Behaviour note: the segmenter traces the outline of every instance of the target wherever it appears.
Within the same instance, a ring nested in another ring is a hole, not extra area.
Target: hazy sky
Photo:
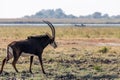
[[[67,14],[72,14],[77,16],[91,14],[97,11],[97,12],[108,13],[110,15],[116,15],[120,14],[120,0],[0,0],[0,18],[17,18],[22,17],[26,15],[30,15],[34,14],[39,11],[43,9],[55,9],[59,8],[63,9],[63,11]]]

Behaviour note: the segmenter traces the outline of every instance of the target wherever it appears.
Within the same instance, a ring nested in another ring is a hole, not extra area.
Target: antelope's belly
[[[30,56],[36,56],[36,55],[29,53],[22,52],[21,55],[21,56],[25,57]]]
[[[21,56],[25,57],[30,56],[36,56],[36,55],[29,53],[23,52],[22,51]],[[10,46],[8,49],[9,54],[8,52],[9,57],[11,57],[12,59],[13,55],[13,50]],[[19,53],[14,53],[17,54],[19,55]],[[17,52],[17,51],[16,50],[16,52]]]

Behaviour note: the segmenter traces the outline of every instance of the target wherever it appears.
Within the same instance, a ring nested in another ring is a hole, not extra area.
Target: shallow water
[[[4,24],[6,23],[1,23],[0,26],[46,26],[46,24],[33,24],[25,23],[21,24],[17,23],[13,24],[15,23],[8,23]],[[120,27],[120,24],[83,24],[84,26],[85,28],[85,26],[94,27]],[[68,26],[72,26],[79,25],[75,27],[84,27],[82,26],[80,25],[82,24],[52,24],[57,27],[57,26],[62,27]]]

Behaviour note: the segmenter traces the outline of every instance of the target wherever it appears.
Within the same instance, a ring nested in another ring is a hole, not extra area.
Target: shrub
[[[98,49],[98,52],[102,53],[106,53],[110,50],[106,47],[102,47],[99,51]]]

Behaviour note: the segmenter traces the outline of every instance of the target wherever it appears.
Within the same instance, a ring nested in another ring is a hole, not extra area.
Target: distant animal
[[[87,25],[81,24],[76,24],[73,26],[80,27],[85,27]]]
[[[28,36],[28,38],[24,40],[14,41],[10,43],[7,47],[7,56],[3,59],[2,64],[1,70],[0,71],[0,75],[3,71],[3,70],[5,63],[9,60],[13,58],[12,65],[14,68],[17,73],[18,71],[16,67],[16,64],[20,56],[30,56],[30,63],[29,72],[32,73],[31,67],[32,67],[33,60],[34,56],[38,56],[39,61],[41,65],[42,71],[45,75],[45,72],[43,67],[42,58],[42,54],[45,47],[46,49],[46,47],[49,43],[52,47],[56,48],[57,46],[56,42],[55,41],[55,29],[53,25],[48,21],[42,21],[47,24],[48,24],[48,25],[51,29],[52,33],[52,37],[49,33],[47,33],[44,35]]]

